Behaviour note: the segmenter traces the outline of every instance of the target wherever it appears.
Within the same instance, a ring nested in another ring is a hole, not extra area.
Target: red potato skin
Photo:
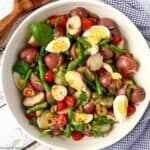
[[[35,90],[39,91],[43,91],[44,89],[44,88],[38,76],[33,73],[32,73],[29,80],[30,80],[30,84],[32,85]]]
[[[35,96],[35,91],[33,87],[29,84],[28,85],[26,88],[24,88],[22,93],[24,97],[30,97]]]
[[[30,64],[35,62],[37,54],[37,49],[35,48],[26,48],[22,50],[21,51],[19,55],[21,59]]]
[[[109,48],[105,46],[101,46],[100,51],[101,56],[102,55],[104,60],[111,59],[113,57],[113,53]]]
[[[117,28],[116,24],[112,19],[106,18],[102,18],[98,21],[98,25],[102,25],[106,27],[110,30],[115,29],[113,28]]]
[[[112,78],[111,79],[111,74],[109,72],[105,71],[106,72],[101,73],[99,78],[102,85],[106,88],[110,86]]]
[[[48,68],[48,69],[52,70],[51,69],[60,67],[63,62],[63,56],[60,54],[49,54],[44,57],[44,61],[45,63]]]
[[[54,37],[57,38],[65,35],[65,32],[63,28],[61,27],[57,27],[55,28]]]
[[[76,44],[74,43],[71,48],[70,51],[71,58],[74,60],[74,58],[75,60],[77,56],[76,51]]]
[[[116,66],[119,71],[122,75],[123,77],[127,78],[132,76],[135,72],[137,68],[137,64],[135,60],[134,59],[130,54],[123,54],[121,55],[120,55],[116,61]]]
[[[138,87],[134,89],[131,96],[131,100],[133,103],[137,103],[142,102],[145,98],[146,93],[145,92],[144,88],[140,87]]]
[[[69,14],[71,17],[74,16],[79,16],[81,18],[87,18],[88,17],[88,13],[86,9],[81,7],[77,7],[73,9],[69,12]]]
[[[118,88],[117,94],[120,95],[126,95],[126,93],[127,85],[123,85],[119,90]]]

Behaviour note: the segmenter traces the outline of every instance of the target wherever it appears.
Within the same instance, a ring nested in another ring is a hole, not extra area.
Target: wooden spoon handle
[[[12,26],[13,26],[13,25],[17,20],[17,19],[25,13],[30,11],[34,9],[35,8],[42,6],[42,5],[47,3],[53,0],[14,0],[14,4],[12,12],[7,16],[4,19],[0,20],[0,45],[1,47],[3,43],[10,31]]]

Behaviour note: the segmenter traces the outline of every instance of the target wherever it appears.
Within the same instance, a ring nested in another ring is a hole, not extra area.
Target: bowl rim
[[[19,25],[15,30],[15,31],[10,38],[5,49],[4,53],[2,57],[1,77],[2,85],[2,90],[4,97],[4,98],[9,109],[9,110],[14,118],[18,124],[19,127],[30,137],[36,141],[38,141],[38,142],[51,147],[54,148],[60,148],[64,150],[68,148],[63,148],[56,145],[54,145],[51,143],[47,143],[41,139],[40,139],[36,137],[31,133],[28,132],[27,129],[25,129],[19,121],[17,117],[15,117],[13,110],[10,105],[8,101],[7,100],[5,92],[6,89],[4,88],[3,77],[4,75],[2,69],[3,71],[4,67],[5,58],[9,49],[8,49],[10,44],[12,40],[23,25],[35,15],[43,10],[43,11],[47,8],[56,6],[54,7],[56,7],[67,4],[69,2],[73,3],[75,2],[79,2],[76,0],[64,0],[60,1],[55,1],[47,4],[39,8],[27,16]],[[124,17],[131,23],[139,34],[142,38],[144,38],[143,43],[144,41],[145,47],[146,45],[148,50],[149,48],[149,47],[144,37],[135,25],[128,17],[117,9],[101,1],[95,0],[80,0],[80,2],[92,4],[97,5],[102,5],[106,7],[108,7]],[[142,118],[148,107],[150,100],[145,108],[145,110],[141,113],[139,118],[135,125],[130,130],[130,131],[123,135],[119,140],[115,140],[106,146],[100,148],[105,148],[110,146],[118,142],[130,133],[135,127],[139,122],[141,118]]]

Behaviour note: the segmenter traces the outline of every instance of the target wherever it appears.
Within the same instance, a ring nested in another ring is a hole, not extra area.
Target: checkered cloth
[[[150,150],[150,104],[147,110],[142,118],[135,128],[125,137],[117,143],[111,146],[104,149],[105,150],[146,150]],[[144,36],[149,44],[150,44],[150,17],[144,10],[140,4],[135,0],[101,0],[104,2],[116,8],[122,12],[137,26]]]

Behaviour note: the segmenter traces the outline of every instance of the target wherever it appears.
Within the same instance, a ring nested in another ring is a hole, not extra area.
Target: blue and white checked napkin
[[[147,110],[142,118],[135,128],[125,137],[118,142],[111,146],[104,149],[105,150],[150,150],[150,104]],[[125,14],[139,29],[142,33],[149,44],[150,44],[150,16],[146,13],[141,5],[135,0],[102,0],[103,2],[108,4],[116,8]]]

